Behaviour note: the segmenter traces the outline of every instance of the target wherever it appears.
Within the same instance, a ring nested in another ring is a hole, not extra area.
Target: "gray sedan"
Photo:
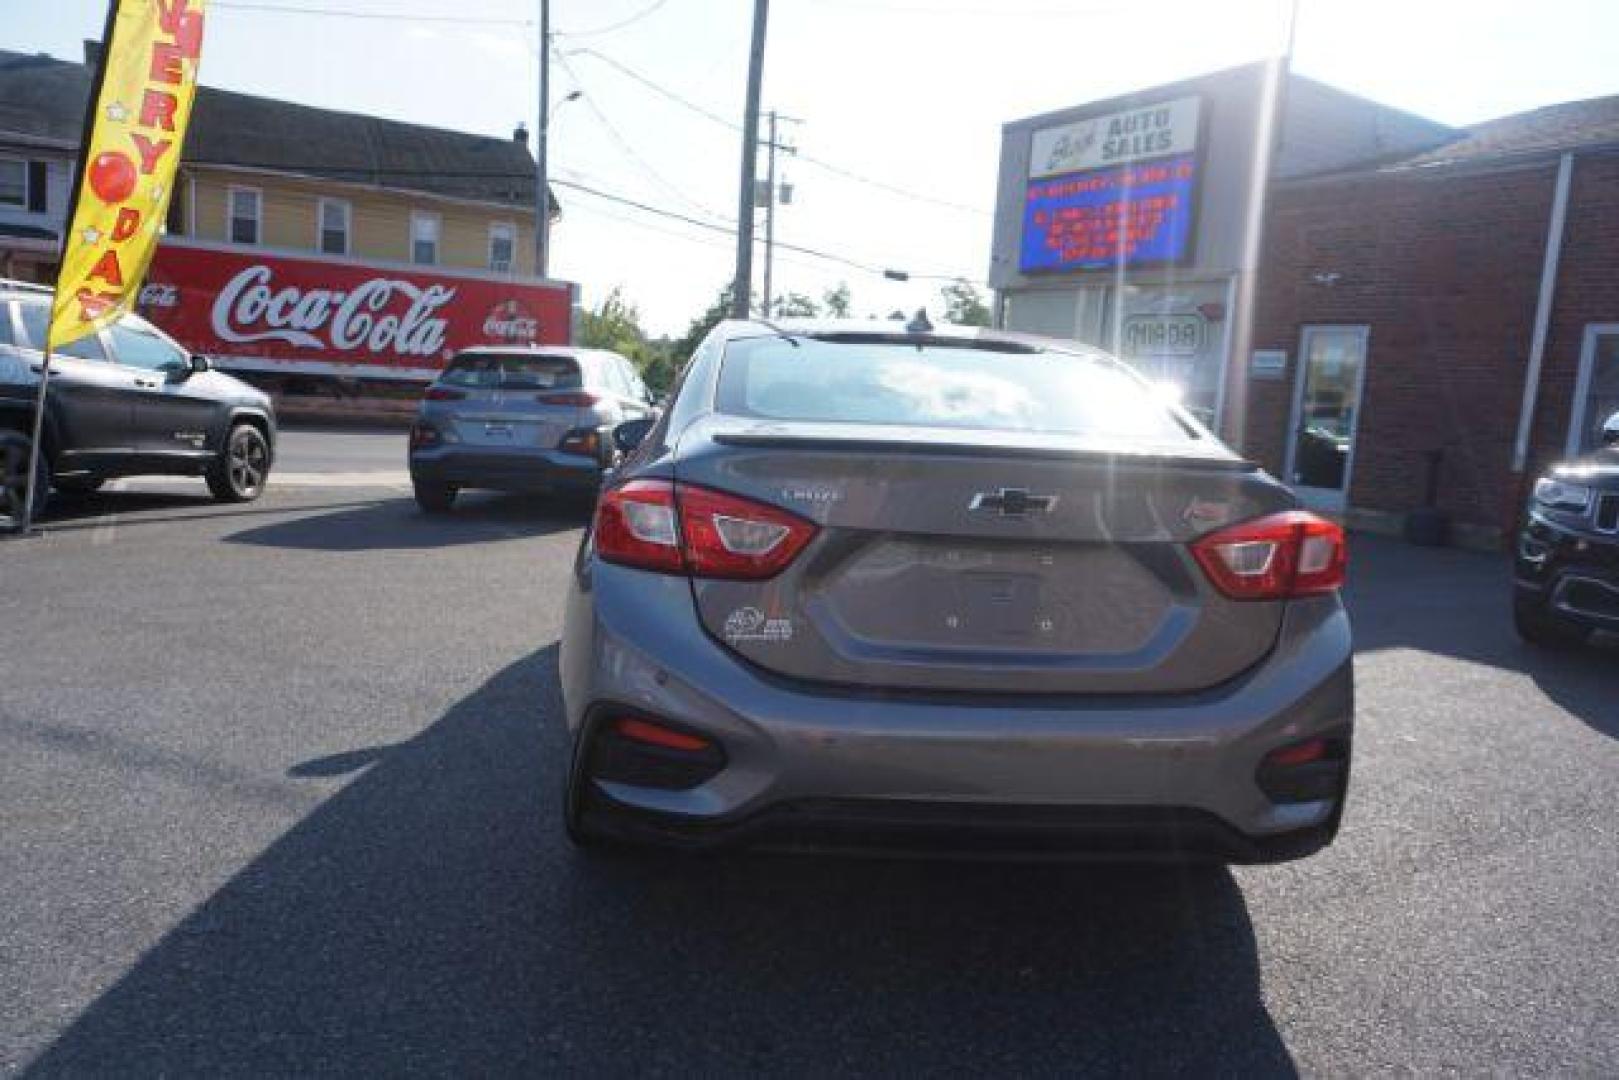
[[[566,828],[579,844],[647,842],[686,848],[746,845],[1042,857],[1091,853],[1272,861],[1301,857],[1329,844],[1338,829],[1348,783],[1353,705],[1350,627],[1338,594],[1345,570],[1345,538],[1338,525],[1303,511],[1289,490],[1232,451],[1116,359],[1075,344],[925,324],[725,322],[694,354],[667,416],[615,432],[634,451],[604,490],[577,565],[562,644],[562,681],[573,748],[567,785]]]

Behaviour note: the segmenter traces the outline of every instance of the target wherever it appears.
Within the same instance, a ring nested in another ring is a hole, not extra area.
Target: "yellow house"
[[[175,195],[180,205],[170,216],[170,232],[200,240],[404,263],[532,275],[534,266],[533,212],[530,208],[375,185],[224,166],[188,165]]]
[[[170,234],[207,241],[350,258],[528,276],[534,272],[535,167],[522,126],[510,138],[474,134],[301,105],[204,86],[200,89],[167,224]],[[73,162],[91,84],[97,43],[85,42],[87,64],[0,51],[0,271],[47,281],[54,277],[56,253],[66,212]]]

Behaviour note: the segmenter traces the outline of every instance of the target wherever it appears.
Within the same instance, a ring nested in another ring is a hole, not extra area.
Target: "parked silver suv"
[[[428,513],[449,512],[458,491],[469,488],[519,492],[594,494],[615,453],[611,433],[617,425],[654,415],[653,397],[628,358],[606,350],[536,346],[479,348],[460,352],[426,391],[409,440],[409,464],[417,503]]]

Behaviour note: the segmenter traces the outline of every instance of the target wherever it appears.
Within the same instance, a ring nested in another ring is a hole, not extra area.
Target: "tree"
[[[604,349],[619,353],[633,362],[650,389],[660,393],[671,387],[677,369],[672,352],[675,342],[668,338],[649,339],[641,326],[638,308],[624,297],[621,288],[615,287],[594,311],[580,312],[578,342],[583,347]]]
[[[733,294],[733,285],[728,283],[719,293],[714,302],[691,322],[685,334],[673,342],[671,359],[676,369],[682,368],[701,342],[718,323],[729,317]]]
[[[776,299],[773,304],[775,314],[780,317],[805,317],[812,318],[819,315],[819,309],[814,300],[800,293],[790,292]]]
[[[941,288],[940,292],[945,304],[945,318],[947,322],[961,325],[986,327],[991,325],[991,312],[975,286],[963,279],[957,279]]]
[[[840,281],[836,288],[828,289],[823,295],[823,300],[827,316],[834,318],[851,318],[852,307],[851,292],[847,283]]]
[[[579,342],[582,346],[613,351],[640,363],[645,350],[646,338],[640,325],[638,309],[624,298],[621,287],[615,287],[594,312],[588,310],[581,313],[579,323]]]

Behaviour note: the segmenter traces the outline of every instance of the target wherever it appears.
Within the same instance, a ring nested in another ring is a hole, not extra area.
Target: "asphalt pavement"
[[[290,432],[282,449],[289,482],[247,507],[219,507],[185,484],[146,485],[60,504],[43,537],[0,545],[0,1072],[30,1074],[1076,1074],[1619,1074],[1619,837],[1619,649],[1543,655],[1512,637],[1502,559],[1356,537],[1350,594],[1358,638],[1359,725],[1351,806],[1338,844],[1304,863],[1259,868],[1048,867],[767,857],[582,859],[562,839],[558,813],[565,746],[555,681],[562,598],[584,511],[544,501],[473,495],[447,520],[423,518],[397,484],[402,433]]]

